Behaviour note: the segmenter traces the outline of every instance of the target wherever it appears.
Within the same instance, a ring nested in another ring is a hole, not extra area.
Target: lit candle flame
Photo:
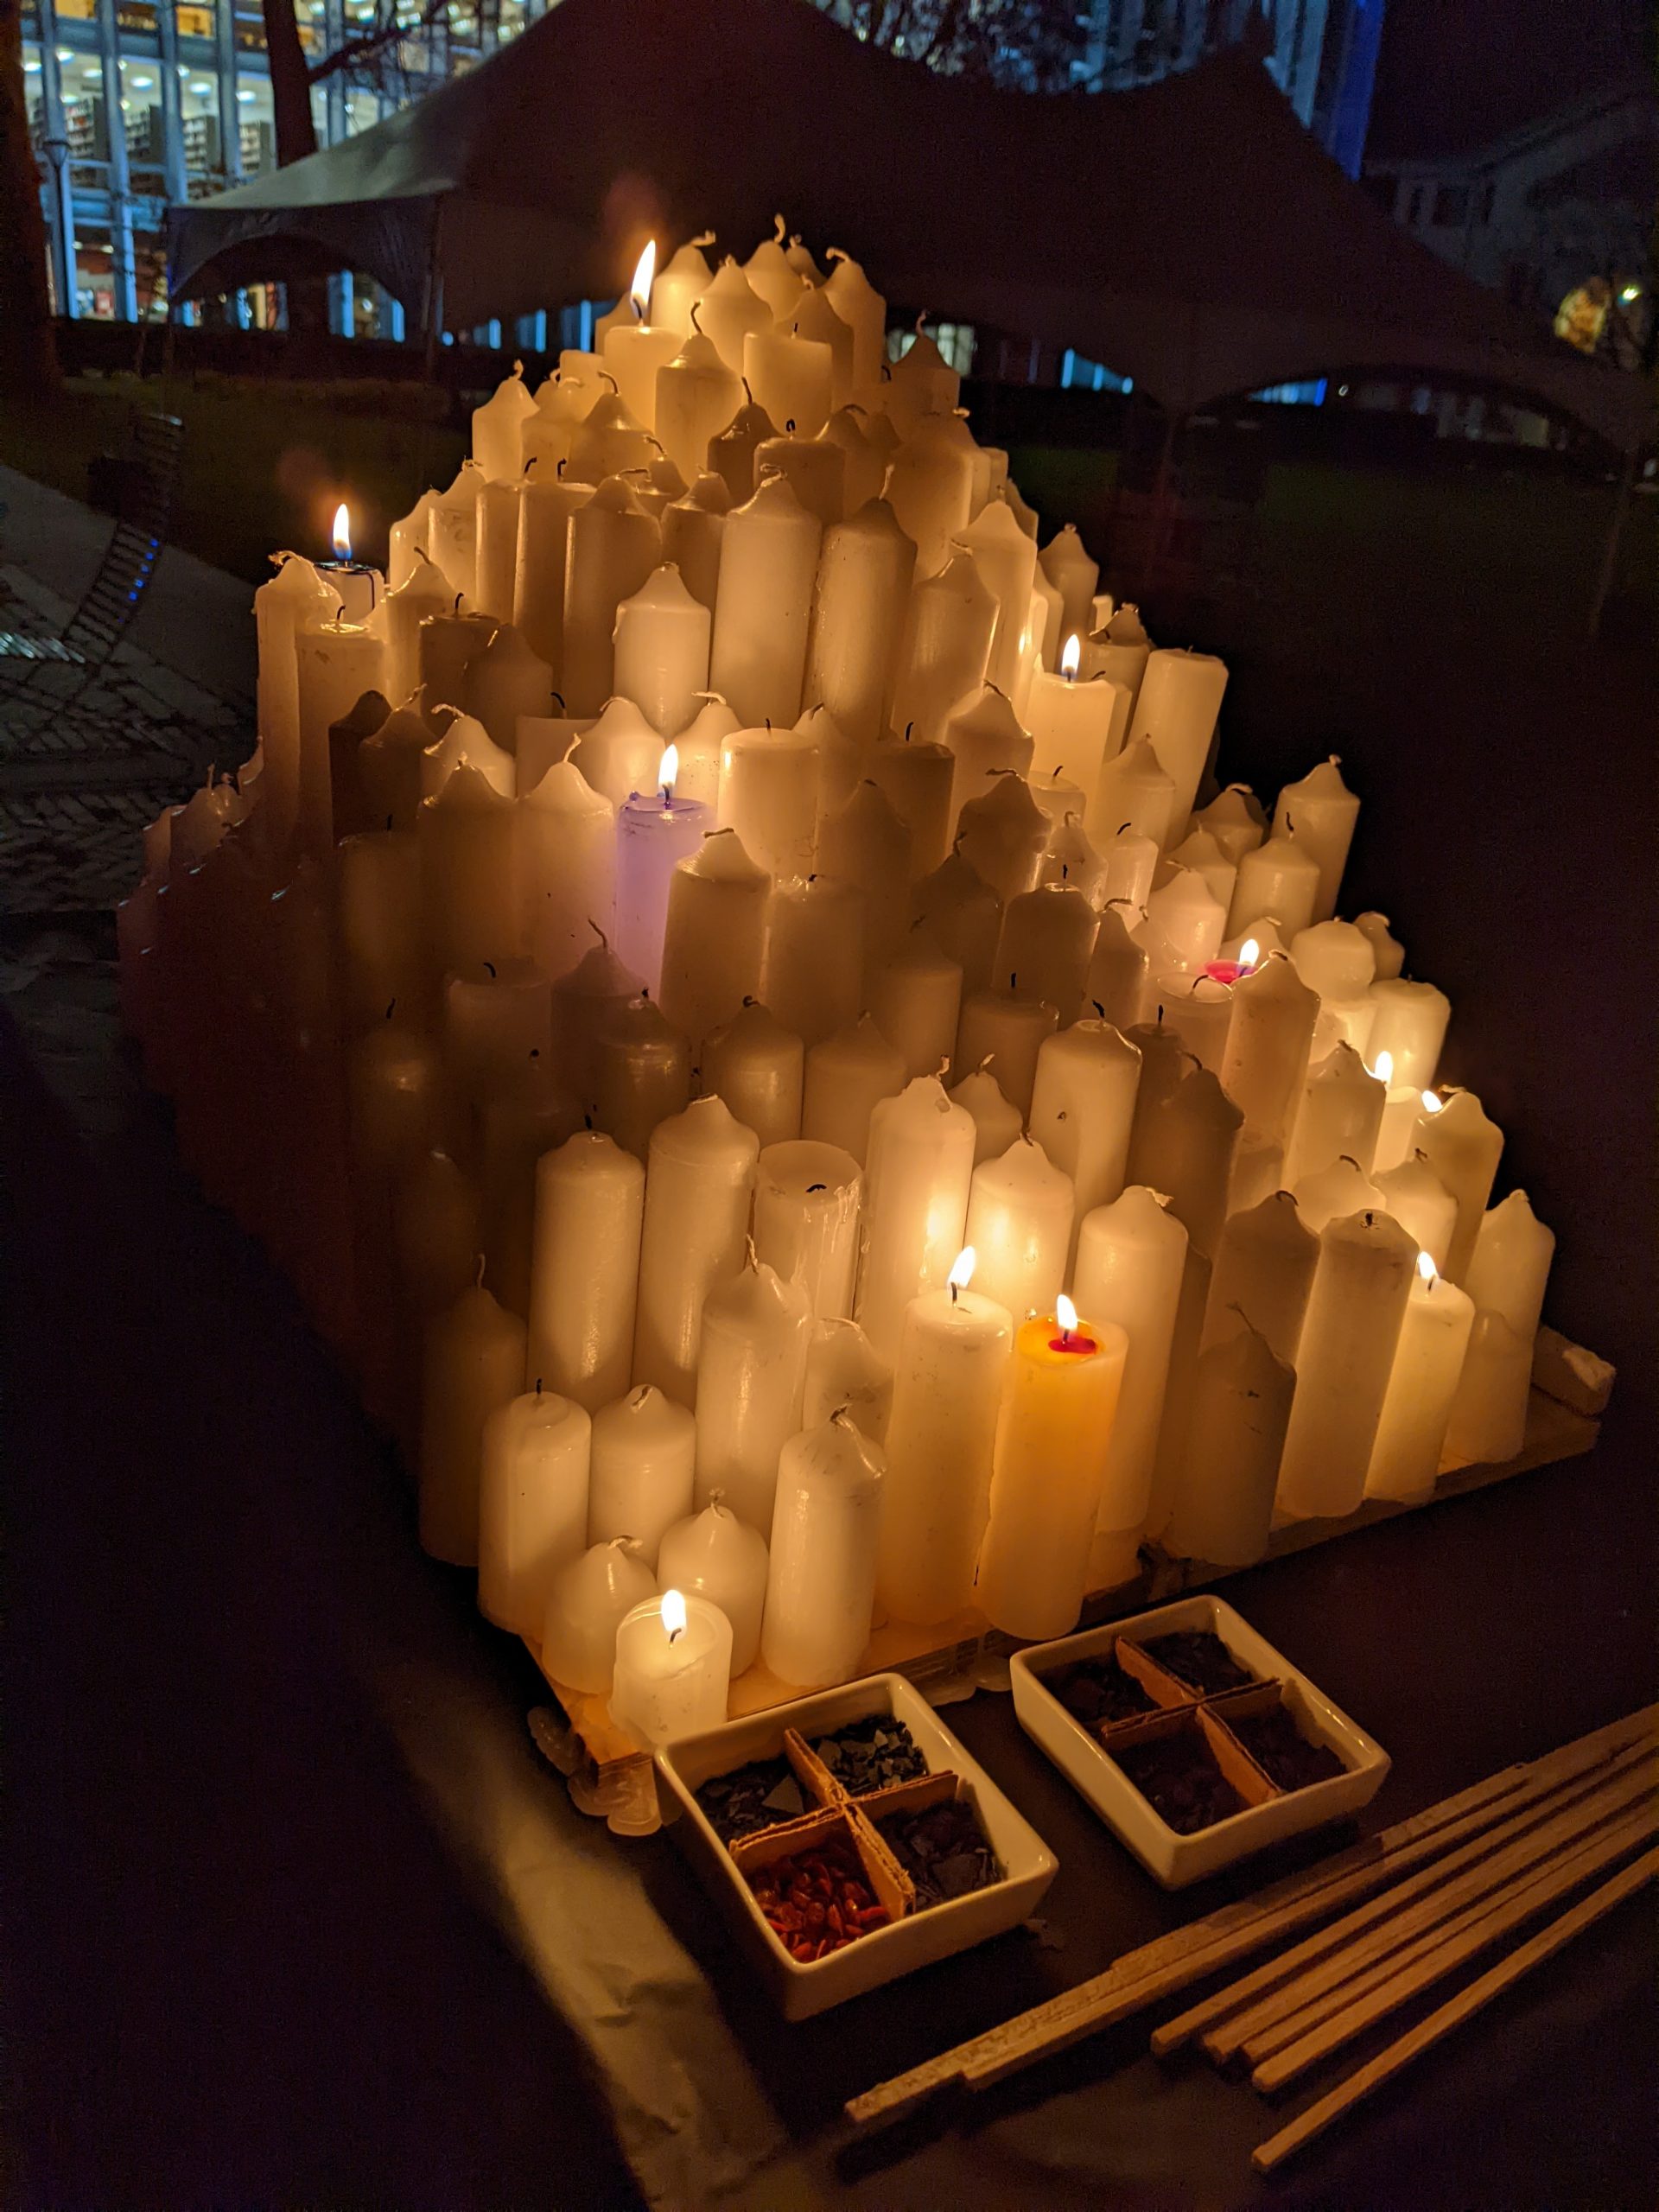
[[[958,1255],[950,1271],[947,1281],[953,1295],[970,1283],[976,1264],[976,1254],[974,1247],[964,1247]]]
[[[1421,1094],[1423,1109],[1431,1115],[1436,1115],[1444,1110],[1444,1103],[1433,1090],[1426,1090]]]
[[[334,517],[332,534],[334,555],[336,560],[342,563],[349,563],[352,558],[352,549],[349,508],[343,501],[338,505]]]
[[[1392,1053],[1386,1049],[1377,1052],[1376,1060],[1370,1071],[1375,1078],[1387,1086],[1392,1084],[1394,1064]]]
[[[671,795],[677,780],[679,764],[677,746],[671,744],[664,751],[659,766],[658,784],[665,798]]]
[[[672,1643],[684,1630],[687,1624],[687,1611],[683,1596],[677,1589],[670,1588],[663,1593],[661,1602],[661,1616],[664,1628],[669,1641]]]
[[[644,322],[646,319],[656,267],[656,248],[654,239],[650,239],[639,258],[630,288],[630,298],[637,321]]]
[[[1421,1280],[1427,1283],[1431,1283],[1437,1280],[1439,1272],[1433,1258],[1427,1251],[1420,1249],[1417,1260],[1417,1270]]]
[[[1067,682],[1075,682],[1080,668],[1081,642],[1078,634],[1074,632],[1068,637],[1064,646],[1061,658],[1061,672]]]
[[[1245,939],[1240,948],[1238,957],[1238,964],[1242,971],[1252,971],[1261,958],[1261,947],[1258,940],[1252,937]]]
[[[1063,1340],[1069,1338],[1077,1326],[1077,1315],[1074,1304],[1069,1297],[1061,1293],[1056,1299],[1056,1316],[1059,1325]]]

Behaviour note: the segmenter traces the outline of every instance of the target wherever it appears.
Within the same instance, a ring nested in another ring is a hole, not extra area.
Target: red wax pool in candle
[[[1234,985],[1245,975],[1254,971],[1239,962],[1223,960],[1217,960],[1205,964],[1205,974],[1209,979],[1221,984]]]
[[[1056,1353],[1083,1354],[1093,1354],[1098,1348],[1095,1339],[1080,1332],[1073,1332],[1050,1339],[1049,1349]]]

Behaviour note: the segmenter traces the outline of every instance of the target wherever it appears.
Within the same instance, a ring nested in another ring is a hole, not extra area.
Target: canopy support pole
[[[1637,451],[1633,446],[1626,454],[1611,516],[1599,570],[1588,615],[1587,633],[1592,641],[1598,637],[1616,578],[1624,527],[1633,495],[1637,469]]]

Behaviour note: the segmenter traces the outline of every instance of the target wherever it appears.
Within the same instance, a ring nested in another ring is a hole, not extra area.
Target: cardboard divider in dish
[[[833,1842],[847,1843],[855,1854],[872,1893],[887,1913],[890,1925],[907,1916],[915,1908],[915,1891],[866,1815],[843,1795],[841,1802],[824,1805],[795,1821],[780,1824],[735,1840],[728,1848],[732,1861],[753,1890],[753,1877],[780,1861],[810,1854]],[[773,1940],[783,1945],[773,1929]]]

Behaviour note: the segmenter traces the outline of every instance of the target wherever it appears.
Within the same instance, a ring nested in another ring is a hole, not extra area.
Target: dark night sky
[[[1367,151],[1375,156],[1468,149],[1592,93],[1609,80],[1651,69],[1647,55],[1645,0],[1388,0]]]

